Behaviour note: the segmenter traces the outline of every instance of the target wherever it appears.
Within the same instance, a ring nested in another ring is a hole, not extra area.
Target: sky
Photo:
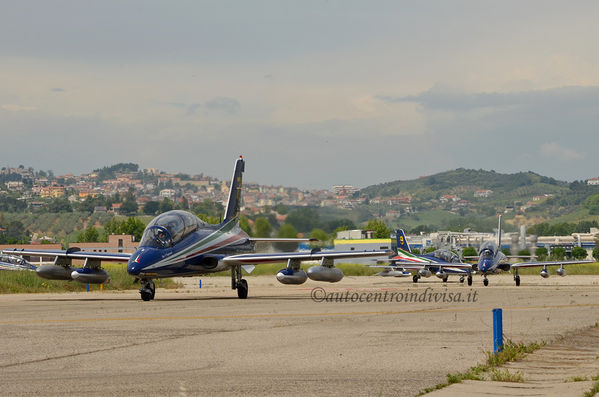
[[[397,180],[405,180],[462,167],[509,173],[529,171],[567,181],[599,176],[596,154],[599,148],[599,1],[396,1],[309,0],[197,1],[0,1],[0,164],[79,174],[120,162],[134,162],[143,167],[229,179],[235,159],[242,154],[246,160],[245,181],[313,189],[348,183],[360,187]]]

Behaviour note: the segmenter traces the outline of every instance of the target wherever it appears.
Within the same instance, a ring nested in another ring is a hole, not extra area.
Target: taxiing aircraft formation
[[[397,255],[391,258],[389,265],[373,265],[369,267],[381,267],[385,269],[377,275],[383,276],[406,277],[412,276],[415,283],[422,277],[430,277],[433,273],[444,282],[448,281],[448,276],[452,274],[460,276],[460,282],[464,282],[464,278],[467,277],[468,285],[472,285],[472,274],[479,274],[483,276],[483,285],[488,287],[489,281],[487,276],[513,270],[515,285],[519,286],[521,280],[517,270],[524,268],[541,267],[540,277],[549,278],[548,266],[560,266],[556,273],[560,276],[566,276],[564,265],[594,263],[590,260],[564,261],[534,261],[514,263],[507,262],[510,258],[501,251],[501,215],[499,221],[497,242],[492,240],[484,242],[479,249],[479,255],[469,259],[477,259],[477,264],[463,263],[458,255],[447,249],[440,249],[426,255],[416,255],[412,253],[402,229],[397,231]],[[413,276],[411,272],[416,272]]]

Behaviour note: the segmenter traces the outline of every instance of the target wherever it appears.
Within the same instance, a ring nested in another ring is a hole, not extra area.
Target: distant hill
[[[583,180],[570,183],[543,176],[530,171],[511,174],[504,174],[491,171],[459,168],[455,170],[440,173],[412,180],[400,180],[366,187],[355,194],[356,197],[367,197],[370,202],[382,202],[388,198],[409,197],[409,204],[395,206],[402,209],[402,214],[393,224],[414,226],[428,223],[430,227],[461,227],[463,219],[470,218],[469,225],[492,224],[497,212],[507,213],[505,219],[514,225],[525,224],[529,225],[541,222],[550,222],[567,219],[572,222],[597,219],[597,215],[592,215],[584,204],[586,199],[593,195],[599,194],[599,186],[588,186]],[[447,215],[461,217],[462,221],[448,220]],[[493,191],[488,197],[481,196],[480,191]]]
[[[365,195],[371,198],[376,197],[388,197],[403,194],[417,195],[420,199],[433,198],[441,194],[473,194],[477,190],[493,190],[494,194],[501,194],[518,192],[523,195],[528,194],[539,194],[560,192],[568,188],[568,183],[560,181],[531,172],[523,172],[512,174],[502,174],[494,171],[476,170],[460,168],[455,170],[440,173],[413,180],[402,181],[400,180],[366,187],[359,192],[360,195]]]

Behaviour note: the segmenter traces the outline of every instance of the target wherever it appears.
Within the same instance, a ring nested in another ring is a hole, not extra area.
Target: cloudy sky
[[[512,172],[529,170],[566,181],[598,176],[599,122],[599,1],[336,1],[240,1],[0,1],[0,165],[79,173],[119,162],[134,162],[146,167],[229,178],[235,158],[242,153],[247,160],[245,180],[268,184],[317,188],[346,183],[362,187],[392,180],[407,179],[460,167]]]

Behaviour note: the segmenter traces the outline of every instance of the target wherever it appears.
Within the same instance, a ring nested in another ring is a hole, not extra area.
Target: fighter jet
[[[475,271],[484,277],[483,282],[484,286],[488,286],[489,282],[487,276],[488,275],[500,273],[504,271],[508,271],[513,270],[513,276],[516,286],[520,285],[520,277],[517,271],[522,268],[539,267],[543,268],[540,273],[541,278],[549,278],[548,266],[561,266],[557,270],[557,274],[562,277],[567,275],[564,265],[588,263],[594,263],[590,260],[564,261],[534,261],[514,263],[508,263],[508,258],[501,250],[501,215],[499,215],[499,220],[497,241],[490,240],[482,244],[479,249],[478,262],[474,267]]]
[[[472,265],[461,261],[459,256],[455,253],[447,249],[439,249],[427,254],[419,255],[413,253],[406,238],[403,230],[399,229],[396,233],[397,239],[397,252],[395,256],[391,257],[389,265],[369,265],[369,267],[385,268],[377,276],[408,277],[412,276],[414,284],[422,277],[430,277],[434,274],[444,282],[447,282],[449,275],[456,275],[460,276],[460,282],[464,282],[467,278],[468,285],[472,285]]]
[[[237,291],[239,299],[245,299],[248,295],[248,283],[242,276],[242,269],[250,273],[256,264],[267,263],[287,262],[287,267],[278,272],[276,279],[283,284],[302,284],[309,278],[316,281],[337,282],[344,278],[341,270],[334,267],[334,260],[344,258],[374,257],[388,255],[389,251],[320,251],[285,253],[254,253],[256,242],[287,242],[310,241],[305,239],[251,238],[239,226],[242,191],[242,177],[245,167],[245,160],[241,157],[236,160],[224,220],[218,225],[207,224],[189,212],[176,210],[166,212],[156,217],[147,225],[137,249],[133,254],[117,253],[84,252],[75,247],[64,250],[26,250],[14,249],[2,250],[7,254],[25,256],[48,256],[56,258],[53,264],[40,266],[35,270],[40,277],[58,280],[74,280],[84,283],[105,283],[111,277],[101,266],[102,261],[127,262],[127,273],[139,280],[141,300],[148,301],[154,299],[155,293],[154,279],[181,276],[195,276],[224,271],[231,271],[231,288]],[[320,261],[320,265],[310,267],[307,272],[300,268],[301,261]],[[74,268],[71,261],[75,260],[85,260],[82,268]]]

